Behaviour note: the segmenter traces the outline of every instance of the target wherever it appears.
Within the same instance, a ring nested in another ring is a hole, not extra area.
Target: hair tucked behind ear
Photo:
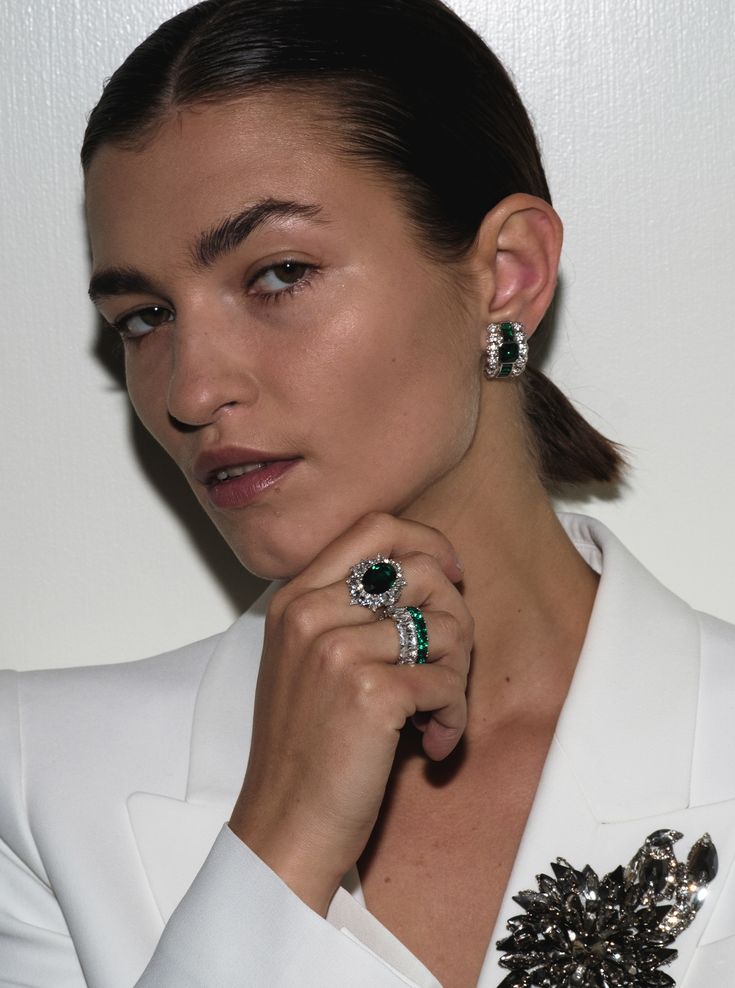
[[[102,144],[137,148],[151,138],[159,124],[179,107],[238,98],[259,89],[283,88],[331,111],[335,150],[357,158],[390,175],[425,249],[434,258],[456,260],[469,248],[486,213],[509,194],[523,192],[551,201],[533,129],[516,89],[502,65],[477,34],[439,0],[205,0],[164,23],[134,51],[110,79],[89,119],[82,149],[85,170]],[[623,463],[616,446],[595,431],[539,371],[519,379],[539,469],[547,486],[594,481],[618,480]]]

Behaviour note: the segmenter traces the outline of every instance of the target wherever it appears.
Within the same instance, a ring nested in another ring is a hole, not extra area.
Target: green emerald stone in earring
[[[503,338],[507,342],[514,342],[514,329],[512,323],[505,322],[500,325],[500,332]]]
[[[501,363],[513,362],[519,358],[519,346],[517,342],[506,342],[499,347],[498,356]]]
[[[377,595],[382,594],[391,589],[396,580],[397,572],[394,566],[389,563],[384,562],[374,564],[369,567],[362,577],[362,585],[366,592],[372,595]]]
[[[500,378],[503,378],[511,375],[513,367],[513,364],[506,363],[501,366],[497,376]]]

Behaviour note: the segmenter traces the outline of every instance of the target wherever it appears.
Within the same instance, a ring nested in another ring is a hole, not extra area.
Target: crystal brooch
[[[672,962],[678,954],[670,945],[694,920],[718,871],[717,849],[707,833],[692,846],[685,863],[677,861],[673,845],[684,836],[675,830],[659,830],[650,835],[626,867],[620,866],[602,878],[588,865],[579,872],[561,857],[551,864],[554,877],[544,874],[537,876],[538,891],[526,890],[512,897],[526,912],[507,921],[509,935],[497,943],[501,967],[511,970],[498,988],[664,988],[675,985],[674,979],[659,968]]]

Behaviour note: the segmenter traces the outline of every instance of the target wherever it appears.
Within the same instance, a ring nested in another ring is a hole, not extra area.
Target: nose
[[[257,401],[258,387],[248,360],[245,340],[225,324],[189,325],[177,321],[173,347],[167,397],[167,411],[173,423],[182,428],[200,428],[216,421],[224,411],[238,405],[252,405]]]

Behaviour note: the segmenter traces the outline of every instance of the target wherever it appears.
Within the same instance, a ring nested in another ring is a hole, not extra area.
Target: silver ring
[[[403,665],[409,665],[426,664],[428,656],[428,636],[424,616],[419,608],[411,607],[398,607],[392,609],[388,615],[395,623],[399,638],[399,656],[396,664]]]
[[[351,568],[350,573],[346,580],[349,590],[351,604],[363,606],[375,612],[382,608],[387,609],[393,608],[399,600],[402,589],[407,585],[399,562],[383,555],[362,560]]]

